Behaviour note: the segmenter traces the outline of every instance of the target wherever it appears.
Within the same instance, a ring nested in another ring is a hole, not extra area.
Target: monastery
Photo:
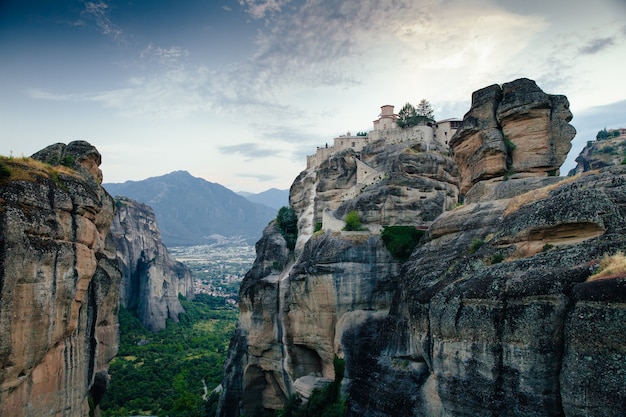
[[[398,115],[394,113],[394,105],[383,105],[378,119],[373,121],[373,130],[368,132],[364,135],[359,134],[355,136],[348,133],[335,138],[332,146],[318,147],[315,154],[307,156],[307,169],[317,167],[334,153],[348,149],[352,149],[356,152],[360,152],[364,147],[381,139],[391,144],[409,141],[422,144],[425,149],[437,149],[443,151],[448,150],[448,142],[463,122],[459,119],[447,119],[431,123],[404,128],[400,128],[397,123]]]

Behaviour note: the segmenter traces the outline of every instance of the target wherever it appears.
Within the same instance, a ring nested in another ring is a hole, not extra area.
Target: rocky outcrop
[[[558,175],[559,169],[571,148],[570,142],[576,133],[574,128],[568,123],[572,118],[567,97],[560,95],[545,94],[532,80],[523,78],[501,85],[493,85],[474,92],[472,96],[472,105],[469,111],[464,117],[461,127],[451,139],[450,144],[461,173],[461,192],[465,195],[473,185],[486,180],[535,176]]]
[[[334,379],[333,359],[336,355],[343,356],[343,337],[369,320],[387,316],[399,276],[400,262],[393,258],[382,242],[379,232],[383,225],[426,226],[458,200],[457,171],[452,160],[442,152],[434,150],[422,150],[419,144],[408,142],[385,146],[384,141],[379,141],[358,152],[347,150],[337,152],[318,166],[302,172],[291,187],[290,197],[291,205],[298,215],[298,238],[294,252],[290,252],[276,224],[270,223],[256,247],[257,260],[242,282],[239,298],[241,315],[238,329],[231,343],[230,355],[225,365],[224,387],[218,416],[252,415],[258,407],[280,409],[288,398],[297,393],[306,398],[315,387]],[[357,210],[366,229],[360,232],[341,232],[342,220],[350,210]],[[316,222],[322,230],[313,233]],[[372,180],[371,172],[378,176]]]
[[[389,316],[370,327],[379,331],[376,336],[393,342],[380,344],[372,350],[356,347],[351,353],[355,362],[367,361],[375,366],[357,369],[353,384],[359,388],[351,394],[351,415],[389,416],[404,413],[412,415],[500,415],[503,409],[511,416],[543,416],[620,415],[626,412],[624,393],[615,387],[626,372],[626,344],[617,336],[626,329],[623,320],[626,309],[623,276],[601,281],[588,281],[601,258],[621,250],[626,242],[623,236],[626,220],[623,204],[626,181],[626,169],[621,167],[550,186],[548,191],[533,191],[521,199],[505,199],[472,203],[440,217],[430,229],[428,239],[404,266],[396,302]],[[385,392],[393,401],[379,401],[380,395],[368,397],[364,394],[380,388],[381,383],[395,378],[409,384],[396,394]],[[362,329],[360,337],[371,338],[370,329]]]
[[[162,242],[154,212],[148,205],[123,197],[116,197],[117,212],[111,228],[111,234],[116,247],[117,257],[122,274],[121,293],[120,302],[126,308],[135,312],[144,326],[151,331],[158,331],[164,329],[168,318],[177,322],[179,313],[185,312],[178,298],[179,293],[190,299],[193,298],[193,282],[191,271],[181,263],[173,259]]]
[[[291,187],[291,203],[298,213],[300,233],[294,254],[289,253],[274,225],[267,228],[257,248],[257,260],[242,284],[240,299],[242,315],[225,367],[224,387],[218,416],[250,415],[258,408],[278,409],[292,393],[303,395],[323,378],[333,378],[329,356],[343,356],[346,365],[343,387],[348,416],[609,416],[626,414],[626,395],[622,389],[626,368],[626,345],[622,336],[626,330],[626,270],[601,280],[591,278],[604,256],[616,254],[626,246],[626,166],[618,166],[567,180],[553,175],[563,160],[574,130],[564,125],[569,119],[565,97],[544,95],[531,80],[520,80],[501,86],[492,86],[474,93],[472,107],[452,144],[466,203],[454,209],[438,212],[430,222],[415,210],[419,220],[430,224],[426,235],[403,266],[390,258],[374,227],[360,235],[336,231],[310,233],[321,207],[337,212],[354,208],[370,222],[377,218],[363,193],[346,200],[336,198],[353,179],[349,153],[330,157],[321,180],[316,172],[304,171]],[[407,219],[412,207],[397,203],[399,213],[394,218]],[[440,171],[427,167],[424,172],[452,172],[442,158]],[[401,155],[391,150],[380,144],[381,154]],[[408,178],[409,169],[403,168],[402,178]],[[506,146],[505,135],[515,146]],[[414,162],[403,166],[421,167]]]
[[[578,164],[569,173],[570,176],[593,170],[624,163],[626,156],[626,129],[608,131],[607,137],[599,140],[588,141],[586,145],[575,160]]]
[[[102,175],[99,169],[101,158],[97,150],[85,141],[53,145],[33,155],[33,159],[3,158],[0,162],[3,172],[0,189],[0,414],[13,417],[30,416],[87,416],[97,406],[108,384],[107,370],[109,361],[117,354],[118,338],[117,316],[120,274],[117,265],[113,243],[107,236],[116,209],[113,200],[100,185]]]

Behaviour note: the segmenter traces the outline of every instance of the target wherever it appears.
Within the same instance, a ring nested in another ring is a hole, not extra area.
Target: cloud
[[[26,91],[27,95],[33,99],[53,101],[93,102],[116,110],[118,115],[128,118],[144,117],[150,119],[179,119],[195,112],[211,110],[212,102],[208,99],[211,74],[205,67],[195,67],[189,68],[182,66],[162,71],[157,73],[134,77],[128,80],[126,87],[108,90],[73,93],[61,93],[35,88]]]
[[[276,175],[261,174],[255,173],[243,173],[239,174],[236,174],[236,176],[244,178],[251,178],[256,179],[260,182],[267,182],[276,180],[281,178],[280,176]]]
[[[110,37],[119,42],[124,41],[123,35],[123,31],[114,24],[108,15],[109,6],[103,1],[97,2],[86,2],[85,7],[84,14],[92,18],[103,34]]]
[[[263,158],[274,156],[277,154],[276,150],[268,146],[266,147],[261,145],[257,143],[242,143],[242,144],[218,147],[219,151],[225,154],[239,154],[248,158],[248,160]]]
[[[584,55],[590,55],[598,53],[615,44],[615,39],[612,37],[608,37],[604,38],[598,38],[590,40],[585,46],[579,48],[579,52]]]
[[[268,14],[280,12],[283,6],[284,6],[290,2],[290,0],[240,0],[239,2],[246,12],[256,19],[259,19],[264,17]]]
[[[161,65],[170,66],[180,65],[183,59],[186,59],[190,55],[189,51],[178,46],[174,46],[167,48],[156,46],[151,43],[140,53],[140,58],[149,62],[151,61],[155,61]]]
[[[223,5],[222,8],[224,10],[230,12],[232,11],[232,8],[231,7],[227,5]]]

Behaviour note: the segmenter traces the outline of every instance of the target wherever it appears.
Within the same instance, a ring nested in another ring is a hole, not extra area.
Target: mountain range
[[[164,244],[168,246],[187,246],[213,243],[223,237],[243,239],[252,244],[261,236],[263,228],[276,216],[276,209],[261,204],[255,203],[219,184],[195,177],[186,171],[176,171],[168,174],[139,181],[127,181],[123,183],[102,184],[104,188],[113,196],[125,196],[153,207]]]
[[[277,209],[277,210],[284,206],[289,206],[289,190],[283,190],[272,188],[257,194],[242,191],[237,193],[246,198],[250,201],[268,206]]]

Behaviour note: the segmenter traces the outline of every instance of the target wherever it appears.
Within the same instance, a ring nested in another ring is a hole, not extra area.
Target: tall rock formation
[[[569,123],[572,118],[567,97],[560,95],[550,95],[545,93],[531,80],[523,78],[501,85],[494,85],[486,87],[473,93],[471,108],[464,118],[462,126],[449,142],[461,171],[461,192],[465,195],[473,185],[479,182],[493,179],[556,175],[571,148],[571,141],[575,135],[575,129]]]
[[[224,387],[218,416],[254,415],[258,408],[279,409],[292,394],[307,396],[314,387],[334,378],[333,357],[344,355],[344,338],[369,321],[387,317],[398,281],[401,263],[389,253],[380,237],[381,227],[389,225],[426,226],[457,201],[457,169],[444,150],[415,141],[396,142],[388,146],[382,139],[357,152],[351,149],[337,151],[319,165],[303,171],[291,187],[290,202],[298,216],[298,237],[295,250],[290,252],[275,222],[270,223],[256,246],[257,260],[242,282],[239,298],[241,316],[225,367]],[[357,210],[365,227],[364,231],[342,232],[345,214]]]
[[[33,155],[33,159],[2,158],[0,181],[0,415],[16,417],[29,416],[87,416],[99,402],[108,384],[107,369],[118,348],[118,327],[117,316],[120,278],[113,243],[107,236],[116,209],[113,200],[101,186],[102,174],[99,168],[101,157],[97,150],[86,142],[77,141],[67,144],[55,144]]]
[[[162,242],[154,212],[148,205],[123,197],[116,197],[117,212],[111,228],[111,234],[116,248],[118,261],[122,272],[121,295],[120,302],[126,308],[135,312],[144,326],[151,331],[158,331],[165,328],[167,318],[178,321],[178,315],[184,311],[178,298],[178,293],[193,299],[193,282],[191,271],[181,263],[173,259]]]
[[[301,393],[299,380],[333,376],[328,359],[333,354],[345,358],[344,390],[348,416],[603,416],[626,415],[626,392],[622,389],[626,372],[626,271],[617,271],[600,280],[593,277],[603,259],[626,248],[626,167],[620,166],[566,180],[555,176],[573,137],[566,97],[546,95],[531,81],[524,79],[474,92],[472,107],[451,143],[466,204],[451,210],[435,213],[425,237],[403,266],[390,258],[371,223],[363,235],[334,231],[306,233],[321,211],[332,210],[335,220],[341,207],[358,210],[369,222],[377,216],[367,208],[371,199],[332,201],[351,180],[348,159],[334,159],[334,170],[345,172],[321,190],[315,172],[303,172],[291,188],[291,202],[299,214],[300,234],[293,259],[272,224],[257,245],[257,260],[241,287],[241,319],[226,362],[219,416],[253,415],[256,408],[279,408],[292,393]],[[428,221],[421,210],[403,205],[394,218],[408,219],[412,210],[420,221]],[[505,145],[504,135],[516,146]]]

